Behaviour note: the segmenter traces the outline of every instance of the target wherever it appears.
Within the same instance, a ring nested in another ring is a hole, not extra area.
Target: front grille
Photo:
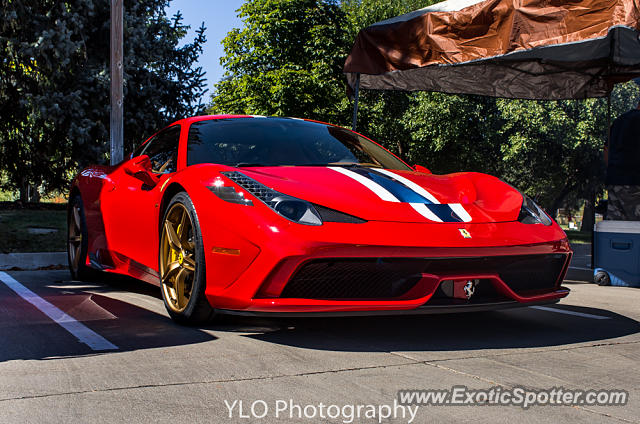
[[[308,263],[301,268],[284,288],[281,297],[288,298],[343,299],[348,298],[355,299],[392,298],[400,296],[412,288],[421,278],[420,270],[416,263],[411,261],[404,261],[379,259],[347,260],[319,260]]]
[[[567,258],[567,254],[550,254],[546,255],[527,255],[492,257],[460,258],[413,258],[321,259],[311,261],[305,264],[293,275],[281,294],[281,298],[340,299],[391,299],[404,295],[416,285],[424,273],[443,277],[470,274],[497,274],[513,291],[519,294],[538,290],[549,291],[555,288]]]

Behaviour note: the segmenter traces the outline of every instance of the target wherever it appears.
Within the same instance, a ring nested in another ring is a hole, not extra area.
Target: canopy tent
[[[548,0],[449,0],[429,7],[374,24],[360,31],[344,67],[350,87],[357,92],[359,88],[369,89],[413,91],[422,90],[461,94],[473,94],[508,98],[557,100],[608,96],[614,84],[640,76],[640,0],[576,0],[570,1]]]

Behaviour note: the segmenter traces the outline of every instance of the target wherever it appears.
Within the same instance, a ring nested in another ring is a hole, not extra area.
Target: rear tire
[[[178,323],[189,325],[194,325],[209,322],[215,315],[215,311],[209,303],[205,295],[206,281],[206,273],[202,235],[197,214],[189,196],[184,192],[180,192],[173,197],[167,207],[160,225],[159,268],[161,291],[165,306],[171,318]]]
[[[69,269],[72,279],[84,281],[90,279],[93,274],[93,270],[86,266],[86,262],[88,247],[88,233],[84,211],[83,203],[80,195],[75,195],[70,201],[68,207],[68,217],[67,222],[68,226],[67,237],[67,248]]]

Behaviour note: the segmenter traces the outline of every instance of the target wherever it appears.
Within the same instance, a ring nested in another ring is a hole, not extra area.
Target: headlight
[[[540,223],[547,226],[551,225],[552,223],[551,219],[547,215],[535,202],[526,195],[522,194],[523,198],[523,202],[518,219],[518,221],[527,224],[535,224]]]
[[[214,181],[212,186],[207,187],[222,200],[232,203],[242,204],[243,205],[252,206],[253,204],[252,200],[244,198],[244,193],[236,191],[234,187],[229,186],[225,186],[223,180],[219,178]]]
[[[266,204],[269,206],[282,216],[292,221],[303,224],[310,225],[322,225],[322,221],[318,213],[311,203],[293,197],[280,194],[279,196],[271,200],[271,202]]]
[[[323,224],[321,217],[312,204],[306,201],[280,193],[256,181],[237,171],[230,172],[222,172],[222,174],[246,190],[254,196],[263,202],[277,213],[287,219],[300,224],[318,226]]]

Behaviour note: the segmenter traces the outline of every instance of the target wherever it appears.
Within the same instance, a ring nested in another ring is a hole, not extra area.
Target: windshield
[[[217,119],[195,122],[190,126],[188,142],[187,165],[206,163],[213,163],[234,166],[341,166],[356,165],[397,170],[411,170],[408,166],[380,146],[348,130],[328,125],[287,118],[234,118],[230,119]]]

